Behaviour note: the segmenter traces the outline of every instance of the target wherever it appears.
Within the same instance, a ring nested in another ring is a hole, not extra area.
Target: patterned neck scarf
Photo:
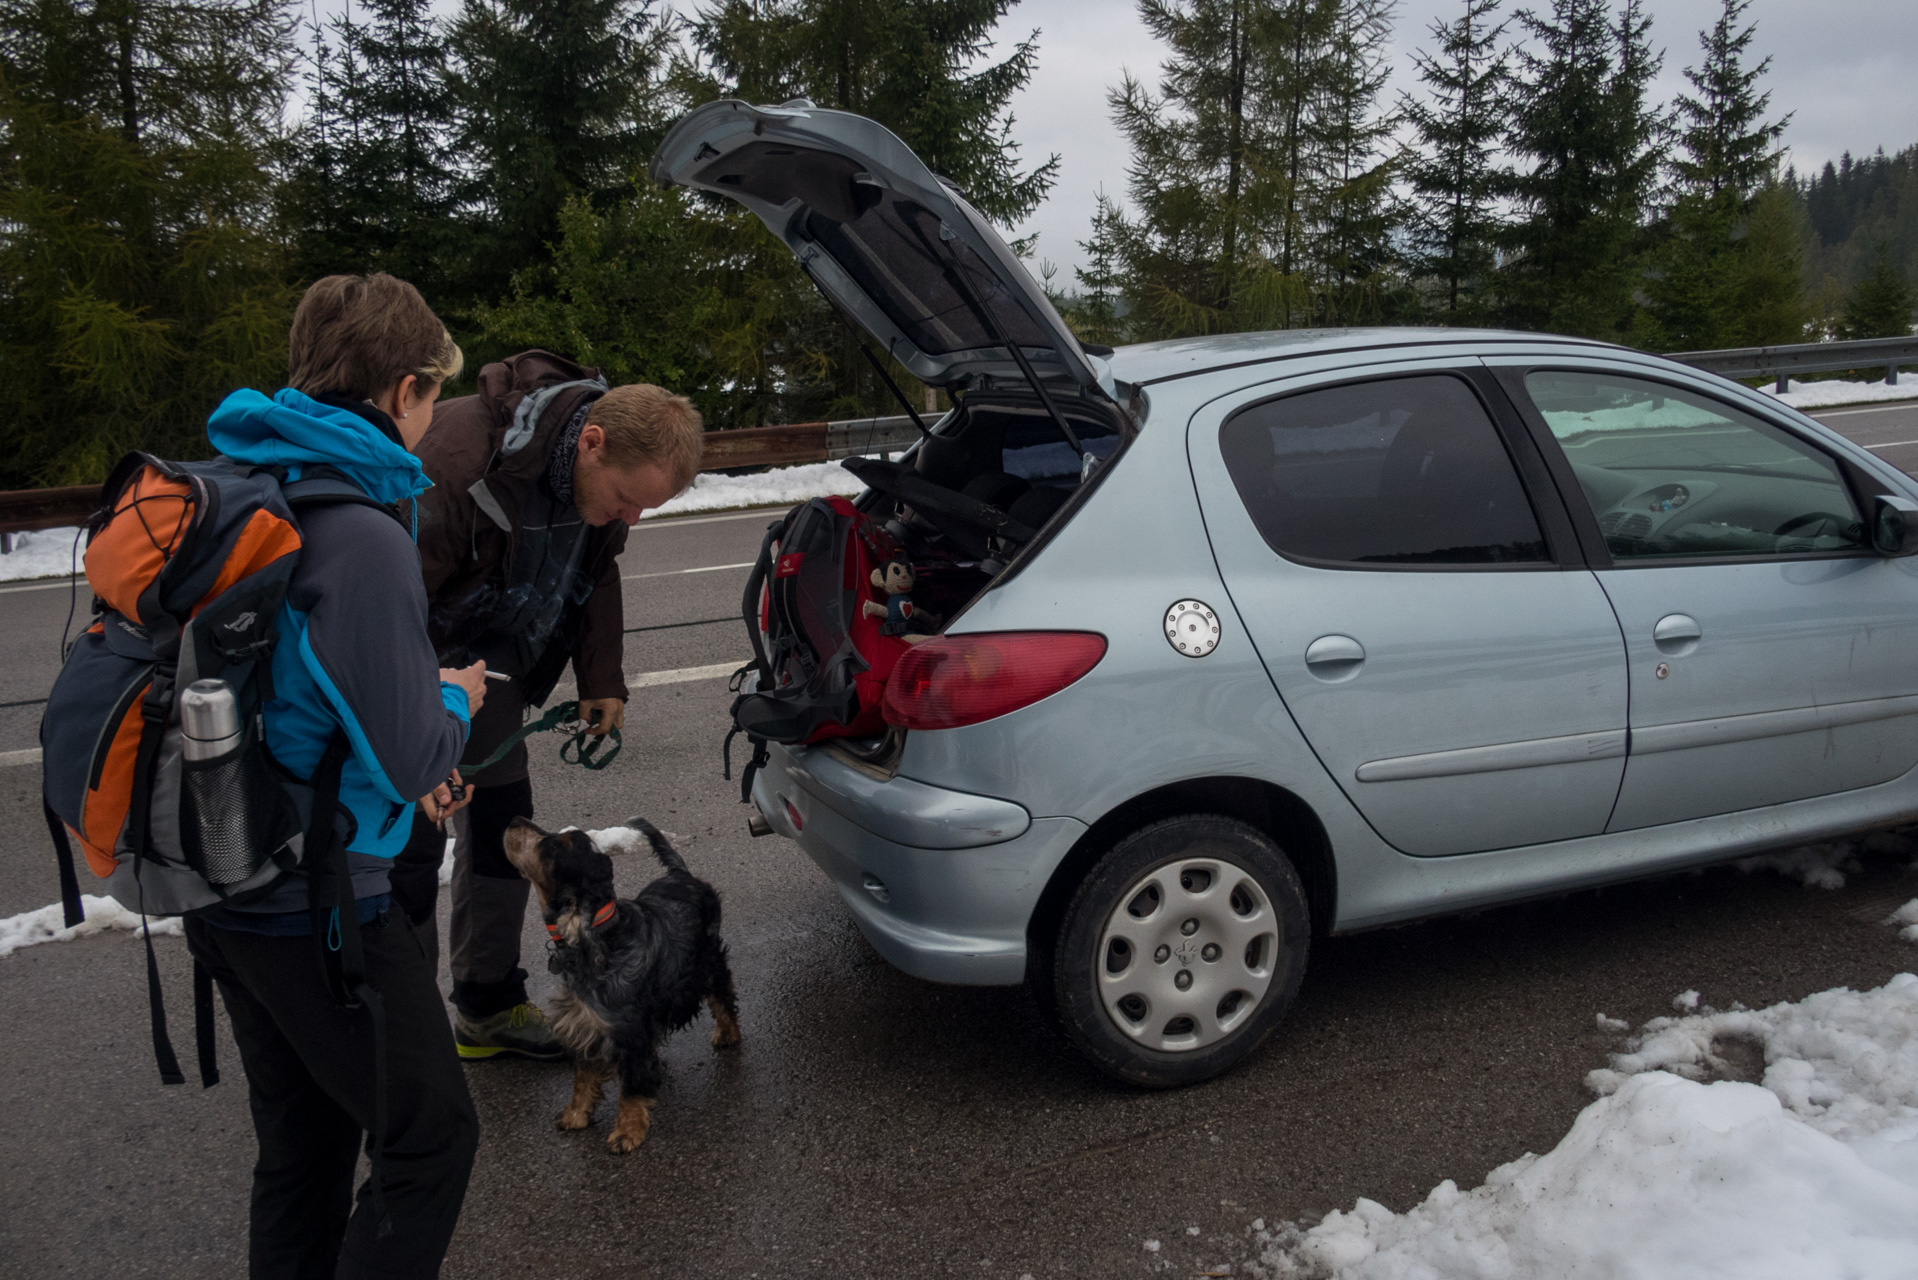
[[[546,475],[547,486],[556,500],[567,506],[573,505],[573,480],[579,438],[584,426],[589,403],[578,410],[573,419],[562,432],[550,457]]]

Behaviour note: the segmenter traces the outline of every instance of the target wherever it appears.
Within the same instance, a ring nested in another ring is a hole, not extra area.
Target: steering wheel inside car
[[[1858,522],[1850,518],[1823,511],[1813,511],[1790,518],[1779,525],[1774,531],[1774,536],[1782,537],[1789,536],[1804,528],[1815,526],[1829,526],[1830,536],[1847,537],[1854,536],[1853,532]],[[1810,538],[1822,537],[1828,530],[1820,528],[1811,533],[1799,535]]]
[[[905,504],[970,555],[983,560],[989,553],[987,538],[998,537],[1022,544],[1034,538],[1036,532],[997,507],[932,482],[907,465],[876,458],[847,458],[841,464],[870,487]]]

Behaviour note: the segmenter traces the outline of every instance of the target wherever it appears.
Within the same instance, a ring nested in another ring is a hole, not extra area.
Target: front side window
[[[1312,391],[1256,404],[1236,414],[1221,427],[1221,448],[1228,471],[1257,528],[1274,551],[1296,558],[1377,565],[1484,565],[1547,561],[1547,549],[1516,470],[1485,408],[1465,380],[1443,374],[1397,378]]]
[[[1740,556],[1765,557],[1865,549],[1869,538],[1835,460],[1780,428],[1702,395],[1622,375],[1536,370],[1525,377],[1528,393],[1568,458],[1613,556],[1619,560]]]

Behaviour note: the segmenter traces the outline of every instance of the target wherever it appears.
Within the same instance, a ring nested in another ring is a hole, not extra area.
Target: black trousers
[[[312,937],[269,937],[186,920],[188,946],[218,983],[245,1069],[258,1148],[250,1205],[249,1274],[256,1280],[323,1280],[328,1277],[437,1277],[458,1218],[477,1146],[478,1121],[458,1060],[433,970],[412,927],[398,911],[361,928],[368,980],[381,994],[386,1020],[388,1122],[383,1187],[391,1231],[376,1237],[364,1183],[354,1208],[353,1176],[364,1133],[372,1127],[375,1103],[373,1045],[366,1010],[344,1011],[332,1001]]]
[[[504,834],[514,818],[534,816],[531,781],[523,779],[477,788],[465,814],[467,847],[454,873],[451,908],[452,1003],[466,1018],[483,1019],[527,1002],[526,972],[520,965],[520,936],[524,921],[528,886],[504,854]],[[416,809],[408,844],[395,859],[391,874],[392,900],[422,932],[432,929],[446,835]]]

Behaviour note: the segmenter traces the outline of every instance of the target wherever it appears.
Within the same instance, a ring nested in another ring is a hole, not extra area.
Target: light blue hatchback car
[[[1760,393],[1655,357],[1594,342],[1516,333],[1391,329],[1246,334],[1104,350],[1080,345],[990,225],[881,126],[800,102],[769,108],[722,100],[689,114],[660,147],[654,176],[739,200],[786,242],[824,293],[916,377],[949,390],[956,406],[898,469],[970,498],[972,514],[914,506],[882,467],[859,505],[910,537],[977,546],[964,605],[893,676],[884,737],[775,748],[751,787],[757,826],[795,840],[835,881],[869,941],[901,970],[939,982],[1030,985],[1072,1044],[1104,1070],[1141,1085],[1185,1084],[1226,1070],[1270,1034],[1298,990],[1312,938],[1669,871],[1918,816],[1918,486],[1862,449]]]

